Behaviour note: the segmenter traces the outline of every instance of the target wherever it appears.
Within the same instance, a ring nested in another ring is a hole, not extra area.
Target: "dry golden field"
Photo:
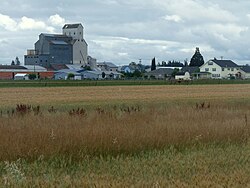
[[[246,100],[250,100],[250,85],[246,84],[242,85],[197,85],[183,86],[185,85],[177,86],[116,86],[80,87],[34,88],[1,88],[0,97],[0,107],[12,107],[20,103],[28,104],[51,105],[58,105],[62,106],[73,105],[77,106],[87,104],[113,104],[118,103],[120,104],[128,102],[145,103],[161,103],[179,101],[177,102],[186,101],[195,101],[210,100],[223,102],[224,101],[228,102],[233,101]]]
[[[0,97],[1,114],[0,119],[0,173],[1,179],[0,186],[22,187],[133,187],[250,187],[250,139],[250,85],[199,85],[195,86],[126,86],[104,87],[76,87],[54,88],[1,88]],[[31,104],[30,108],[26,105],[17,108],[16,104]]]

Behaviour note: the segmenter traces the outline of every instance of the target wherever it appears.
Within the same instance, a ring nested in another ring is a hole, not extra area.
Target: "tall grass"
[[[73,109],[68,112],[49,111],[44,109],[37,111],[38,107],[33,108],[29,105],[29,111],[24,113],[17,110],[10,114],[3,114],[0,118],[0,160],[16,160],[20,158],[31,159],[36,159],[42,156],[48,158],[55,156],[65,156],[79,160],[89,156],[111,155],[114,156],[121,154],[134,154],[138,152],[156,149],[162,149],[171,146],[184,147],[188,145],[197,145],[203,143],[207,143],[246,142],[249,136],[250,130],[250,126],[248,120],[250,110],[246,105],[245,107],[239,106],[230,107],[225,105],[200,103],[196,105],[156,106],[153,105],[146,107],[136,105],[132,106],[115,106],[107,108],[100,107],[95,109],[89,110],[82,108]]]

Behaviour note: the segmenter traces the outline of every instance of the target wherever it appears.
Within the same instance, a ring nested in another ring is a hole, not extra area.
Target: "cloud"
[[[20,28],[22,30],[45,30],[49,32],[54,32],[54,28],[46,25],[46,23],[42,21],[38,21],[31,18],[23,17],[22,16],[20,23],[19,21],[18,28]]]
[[[8,16],[6,15],[0,14],[0,26],[7,30],[11,31],[15,31],[17,28],[17,22]]]
[[[47,25],[45,22],[36,20],[35,19],[29,18],[25,16],[20,19],[17,21],[9,16],[7,15],[0,14],[0,27],[2,27],[6,30],[11,31],[28,30],[44,30],[51,33],[55,31],[56,30],[52,27]]]
[[[22,0],[18,1],[12,0],[7,1],[3,0],[0,4],[0,39],[8,40],[8,44],[0,45],[0,50],[2,53],[0,59],[4,59],[13,56],[23,56],[27,48],[32,48],[38,37],[41,32],[50,32],[61,33],[61,28],[65,22],[70,23],[83,23],[85,30],[85,38],[89,45],[89,54],[101,61],[112,61],[118,64],[124,64],[141,59],[151,59],[155,56],[163,60],[179,60],[190,59],[195,51],[195,47],[200,47],[201,52],[205,59],[223,56],[228,59],[250,61],[250,32],[249,28],[250,18],[250,1],[220,0],[212,0],[208,1],[202,0],[153,0],[149,1],[141,0],[87,0],[83,1],[77,0],[70,2],[66,0],[62,0],[59,2],[49,0],[37,1]]]
[[[61,15],[56,14],[51,16],[50,16],[48,20],[49,23],[54,26],[59,26],[60,27],[64,25],[65,23],[65,19],[60,16]]]
[[[181,17],[177,15],[167,15],[163,17],[164,19],[168,21],[179,22],[183,21]]]

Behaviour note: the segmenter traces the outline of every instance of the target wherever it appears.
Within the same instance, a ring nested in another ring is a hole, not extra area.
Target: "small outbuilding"
[[[177,74],[176,72],[175,79],[178,80],[191,80],[190,73],[188,72],[178,72]]]
[[[16,75],[15,73],[14,80],[29,80],[29,74],[23,73],[17,73]]]

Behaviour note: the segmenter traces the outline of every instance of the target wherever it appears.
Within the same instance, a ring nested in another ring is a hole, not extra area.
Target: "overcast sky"
[[[240,64],[250,63],[250,1],[236,0],[156,0],[64,0],[57,1],[51,0],[36,1],[31,0],[0,0],[0,64],[10,64],[11,60],[18,56],[22,62],[27,49],[32,49],[40,33],[61,33],[62,26],[66,23],[82,23],[85,29],[85,39],[89,46],[89,55],[93,56],[99,61],[110,61],[118,65],[127,64],[133,61],[138,63],[141,58],[143,64],[150,64],[150,59],[156,57],[158,61],[177,60],[182,61],[186,59],[189,61],[194,53],[196,47],[200,47],[200,51],[206,61],[214,57],[220,58],[222,56],[226,59],[230,59]]]

